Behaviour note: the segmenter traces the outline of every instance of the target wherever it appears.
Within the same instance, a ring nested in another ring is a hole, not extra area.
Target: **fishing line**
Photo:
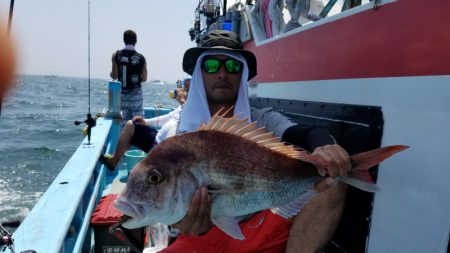
[[[95,119],[92,118],[90,110],[91,108],[91,85],[90,68],[91,70],[90,63],[90,54],[91,56],[90,49],[90,33],[91,35],[90,26],[90,0],[88,0],[88,110],[87,119],[82,122],[78,121],[74,121],[75,125],[79,125],[84,122],[85,124],[86,122],[87,127],[86,131],[88,139],[88,143],[86,144],[90,145],[91,135],[91,131],[92,127],[95,127],[96,123]]]
[[[91,84],[90,69],[91,71],[90,62],[90,58],[91,52],[90,54],[91,49],[90,44],[90,33],[91,35],[90,26],[90,0],[88,0],[88,114],[90,114],[91,104]]]

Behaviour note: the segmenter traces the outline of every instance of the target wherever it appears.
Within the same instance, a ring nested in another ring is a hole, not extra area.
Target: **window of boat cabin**
[[[291,31],[301,27],[305,27],[314,22],[346,11],[347,10],[363,5],[370,6],[374,6],[374,1],[366,0],[333,0],[325,1],[319,0],[288,2],[284,0],[278,0],[278,3],[271,9],[267,6],[266,1],[258,1],[252,1],[254,5],[247,5],[243,8],[239,10],[243,16],[240,20],[241,24],[239,24],[240,30],[240,35],[243,42],[251,39],[250,33],[247,28],[251,27],[253,38],[257,43]],[[271,20],[271,26],[264,21],[264,13],[271,13],[268,15],[278,17]],[[232,11],[233,7],[228,9]]]

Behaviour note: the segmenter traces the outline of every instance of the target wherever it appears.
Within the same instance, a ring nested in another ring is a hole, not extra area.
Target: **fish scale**
[[[249,192],[233,194],[219,194],[212,200],[218,204],[212,206],[211,212],[218,215],[233,216],[239,216],[255,212],[264,209],[276,207],[291,200],[292,200],[311,189],[314,184],[320,178],[318,177],[310,180],[309,182],[305,181],[301,182],[297,181],[286,183],[276,191],[272,192]]]

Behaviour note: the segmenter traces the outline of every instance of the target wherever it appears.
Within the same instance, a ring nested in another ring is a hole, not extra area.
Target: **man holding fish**
[[[388,147],[349,157],[346,151],[336,144],[327,131],[294,124],[285,117],[267,108],[263,109],[250,108],[248,98],[248,81],[256,75],[256,59],[253,53],[242,49],[242,43],[236,34],[226,31],[212,31],[203,38],[200,47],[188,49],[183,58],[183,69],[192,76],[189,96],[181,114],[176,136],[167,139],[156,146],[143,161],[132,170],[127,186],[116,202],[116,207],[129,217],[122,225],[129,228],[139,227],[158,222],[171,225],[182,233],[175,242],[161,252],[319,252],[330,239],[338,223],[344,207],[346,184],[336,183],[333,178],[367,191],[376,189],[368,176],[368,169],[394,153],[403,150],[403,146]],[[311,150],[312,154],[280,142],[279,137],[283,141]]]
[[[186,104],[181,116],[179,131],[194,131],[203,123],[207,122],[211,115],[215,114],[219,109],[233,106],[236,114],[241,113],[242,118],[251,116],[248,98],[248,81],[256,75],[256,57],[250,52],[242,49],[242,45],[237,35],[233,33],[224,31],[214,31],[203,39],[202,45],[198,48],[189,49],[185,54],[183,61],[183,70],[193,75],[193,86],[191,92],[192,99]],[[324,201],[316,201],[319,208],[307,208],[312,213],[303,215],[304,220],[300,221],[292,228],[293,233],[297,233],[301,236],[308,233],[296,228],[308,226],[313,231],[319,234],[326,233],[323,243],[327,242],[332,235],[333,231],[337,224],[344,206],[345,185],[341,185],[331,188],[329,192],[323,192],[324,196],[316,196]],[[209,205],[206,188],[201,188],[194,196],[188,215],[180,222],[173,226],[179,228],[182,232],[194,235],[204,233],[210,225],[209,216],[204,214]],[[321,130],[316,130],[308,136],[308,129],[297,131],[292,123],[285,118],[268,114],[259,117],[273,117],[266,123],[278,125],[270,129],[266,126],[269,131],[275,130],[276,136],[282,137],[288,128],[293,126],[294,133],[298,131],[299,138],[310,139],[312,145],[319,146],[315,143],[326,144],[334,144],[329,134],[320,135]],[[329,171],[332,176],[345,175],[351,169],[347,153],[337,145],[331,145],[316,149],[316,154],[326,157],[326,159],[335,161],[336,166]],[[229,73],[224,65],[220,66],[216,73],[208,73],[203,66],[195,66],[208,63],[202,60],[210,55],[224,59],[234,59],[234,55],[248,67],[243,66],[242,70],[235,73]],[[315,239],[312,234],[308,234],[308,238],[296,238],[291,243],[293,248],[302,249],[303,245],[296,244],[311,244],[312,252],[315,248],[314,243],[322,244],[320,238]],[[207,97],[208,108],[205,108],[205,104],[195,103],[199,101],[196,97],[203,99]],[[305,148],[309,141],[303,141],[299,143],[293,143]],[[308,245],[304,245],[305,249],[300,252],[309,252]],[[329,180],[324,183],[332,184],[333,180]],[[234,112],[230,112],[228,116],[232,116]],[[314,140],[314,134],[319,138]],[[328,187],[324,184],[322,189]],[[314,146],[309,148],[314,151]],[[204,91],[200,88],[204,85]],[[263,122],[257,118],[257,122]],[[317,216],[317,221],[313,218]]]

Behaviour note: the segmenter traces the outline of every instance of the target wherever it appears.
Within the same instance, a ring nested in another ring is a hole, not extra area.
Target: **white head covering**
[[[180,122],[177,133],[195,131],[200,127],[202,123],[206,123],[211,117],[203,82],[201,64],[203,58],[208,55],[226,55],[229,57],[235,58],[243,63],[243,70],[237,98],[234,108],[234,115],[240,114],[239,118],[243,118],[248,117],[250,123],[250,109],[248,97],[248,83],[247,81],[249,72],[246,60],[241,54],[237,53],[220,50],[209,50],[211,51],[206,51],[201,54],[198,59],[192,76],[188,99],[187,99],[180,117]]]

